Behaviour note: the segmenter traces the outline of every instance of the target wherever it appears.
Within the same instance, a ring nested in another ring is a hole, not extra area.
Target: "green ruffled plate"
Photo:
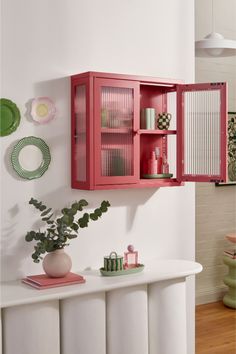
[[[20,112],[18,108],[15,103],[10,100],[1,97],[0,102],[0,136],[5,136],[9,135],[16,130],[19,125],[20,121]]]
[[[41,139],[33,136],[29,136],[22,139],[15,145],[12,152],[11,157],[12,166],[19,176],[25,179],[33,179],[41,177],[45,172],[47,170],[50,163],[51,159],[50,151],[48,145]],[[27,170],[23,168],[20,164],[19,159],[19,155],[21,151],[24,147],[29,145],[33,145],[37,147],[41,151],[42,155],[42,161],[39,167],[36,169],[32,171]]]
[[[127,275],[137,273],[143,271],[144,267],[144,265],[143,264],[139,264],[138,266],[134,268],[126,269],[118,271],[105,271],[104,268],[100,268],[100,271],[103,276],[114,276]]]

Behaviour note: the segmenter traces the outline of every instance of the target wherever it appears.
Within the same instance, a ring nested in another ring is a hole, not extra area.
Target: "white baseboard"
[[[227,291],[227,287],[223,286],[221,287],[217,287],[213,289],[203,289],[200,291],[196,293],[196,305],[204,304],[218,301],[222,300],[223,297]]]

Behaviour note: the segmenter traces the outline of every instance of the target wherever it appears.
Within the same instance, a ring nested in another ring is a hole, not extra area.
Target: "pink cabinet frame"
[[[71,120],[71,182],[72,188],[79,189],[93,189],[94,183],[93,170],[94,152],[93,122],[90,118],[92,114],[93,110],[93,81],[91,77],[78,76],[75,80],[71,80],[71,108],[72,106],[71,115],[72,119]],[[77,161],[76,163],[77,147],[76,140],[81,138],[78,135],[76,124],[76,112],[75,103],[76,87],[79,86],[85,86],[86,115],[85,128],[85,133],[86,141],[84,149],[86,150],[86,157],[85,166],[83,166],[84,171],[84,175],[86,176],[85,180],[78,181],[77,176]]]
[[[205,84],[183,84],[178,81],[138,76],[90,72],[85,72],[71,77],[71,161],[71,182],[72,188],[89,190],[100,189],[115,189],[178,186],[182,185],[184,181],[209,182],[218,182],[226,180],[227,162],[227,109],[226,105],[227,99],[227,83]],[[110,175],[102,174],[102,147],[104,136],[108,137],[107,140],[116,139],[119,132],[121,139],[128,131],[124,128],[116,129],[101,127],[101,91],[103,87],[110,88],[126,88],[132,90],[133,96],[133,118],[131,130],[132,138],[132,173],[125,175]],[[164,179],[143,179],[142,174],[142,165],[141,156],[145,154],[145,149],[151,149],[156,145],[168,154],[167,138],[171,135],[176,136],[176,177]],[[144,130],[140,128],[140,108],[153,106],[161,112],[168,112],[167,93],[176,93],[176,129],[165,130]],[[212,135],[211,126],[214,131]]]

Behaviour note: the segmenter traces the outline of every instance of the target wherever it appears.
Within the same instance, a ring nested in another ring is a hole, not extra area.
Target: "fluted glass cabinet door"
[[[137,134],[139,119],[139,87],[137,83],[132,81],[104,79],[97,78],[95,81],[95,103],[94,107],[95,147],[95,184],[99,185],[106,184],[112,184],[133,183],[137,182],[139,174],[139,161],[138,157],[139,145],[139,138]]]
[[[71,90],[71,113],[72,117],[71,124],[71,166],[72,188],[93,189],[93,183],[91,161],[93,154],[93,138],[91,131],[90,117],[92,116],[92,97],[91,92],[92,80],[86,77],[82,77],[72,81]]]
[[[227,90],[226,83],[205,83],[203,84],[178,85],[177,92],[177,97],[178,103],[177,108],[178,112],[177,117],[178,121],[177,148],[177,174],[178,180],[202,182],[215,182],[226,181],[227,161],[226,141],[227,133],[227,110],[226,106],[227,94]]]

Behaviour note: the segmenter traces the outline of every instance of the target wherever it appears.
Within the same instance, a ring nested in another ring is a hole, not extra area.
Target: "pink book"
[[[43,274],[28,276],[27,277],[22,279],[22,282],[32,286],[38,289],[45,289],[49,288],[62,286],[74,284],[85,283],[85,279],[80,275],[70,272],[67,276],[58,278],[51,278],[49,277],[45,274]]]
[[[40,290],[42,289],[46,289],[58,287],[71,285],[85,283],[85,279],[78,281],[74,281],[62,283],[56,284],[43,285],[39,285],[33,282],[32,282],[26,278],[24,278],[23,277],[22,282],[31,286],[35,288]]]

